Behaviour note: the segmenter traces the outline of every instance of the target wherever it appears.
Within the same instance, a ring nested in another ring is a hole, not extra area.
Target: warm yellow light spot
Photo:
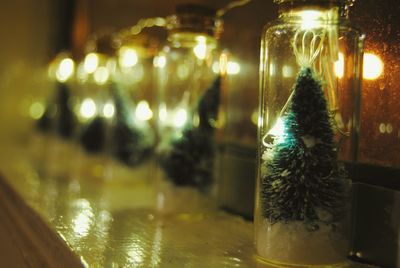
[[[43,104],[39,102],[36,102],[32,104],[29,109],[29,114],[32,118],[36,120],[42,117],[44,113],[45,109],[44,105]]]
[[[284,123],[281,117],[278,117],[276,121],[274,126],[270,129],[266,135],[265,134],[262,140],[263,145],[270,148],[271,138],[273,138],[273,140],[280,142],[284,141],[285,127]],[[259,118],[259,126],[262,123],[261,118]]]
[[[282,74],[284,78],[289,78],[294,76],[294,72],[293,67],[286,65],[285,64],[282,68]]]
[[[94,80],[97,84],[101,85],[105,84],[108,80],[110,75],[108,69],[106,67],[102,66],[98,68],[97,69],[94,74]]]
[[[93,220],[94,214],[89,202],[85,199],[79,199],[75,202],[74,207],[76,212],[77,210],[77,214],[76,216],[73,220],[73,229],[75,234],[79,237],[84,237],[89,234],[90,227],[93,222]]]
[[[269,74],[270,76],[274,76],[275,75],[275,71],[276,67],[274,63],[272,61],[269,65]]]
[[[212,65],[212,69],[215,74],[221,73],[220,72],[219,62],[214,62]]]
[[[222,74],[226,74],[227,72],[228,59],[228,55],[226,53],[222,53],[219,59],[219,63],[218,68],[219,66],[219,72]]]
[[[182,79],[182,80],[187,78],[189,75],[189,69],[185,64],[181,64],[183,65],[178,66],[177,70],[177,74],[178,78]]]
[[[166,64],[166,57],[162,55],[161,56],[157,56],[153,59],[153,63],[154,67],[160,68],[164,68]]]
[[[138,61],[138,57],[137,53],[135,49],[126,47],[122,47],[119,51],[119,63],[122,68],[130,68],[136,65]]]
[[[159,224],[158,223],[154,234],[151,253],[150,256],[151,256],[150,265],[152,267],[158,267],[160,266],[162,250],[164,244],[162,242],[163,227]]]
[[[302,29],[312,29],[320,26],[321,24],[321,11],[313,10],[305,10],[300,12],[299,13],[299,14],[301,18],[301,25]]]
[[[137,267],[142,266],[144,260],[145,254],[142,244],[141,238],[139,237],[135,234],[131,239],[132,243],[131,246],[130,244],[127,251],[128,259],[130,266]]]
[[[344,55],[341,53],[338,54],[338,59],[334,64],[334,70],[335,74],[338,78],[342,78],[344,74]]]
[[[363,75],[364,79],[371,80],[377,79],[383,72],[384,66],[382,61],[379,57],[374,54],[370,53],[365,53],[364,56],[363,71]]]
[[[389,124],[386,124],[386,132],[389,134],[393,132],[393,125],[391,123],[387,123]]]
[[[149,106],[148,102],[143,100],[139,102],[135,110],[135,115],[139,120],[144,121],[150,120],[153,116],[153,113]]]
[[[386,132],[386,125],[383,123],[382,122],[379,126],[379,130],[381,134],[382,132],[382,134]]]
[[[103,107],[103,116],[107,118],[112,118],[114,115],[115,111],[115,107],[113,103],[111,102],[107,102]]]
[[[229,61],[227,64],[227,73],[231,75],[235,75],[239,73],[241,69],[239,63],[233,61]]]
[[[196,57],[201,60],[204,60],[206,57],[207,52],[206,37],[202,36],[199,36],[195,39],[197,40],[197,44],[193,49],[193,51]]]
[[[254,125],[258,125],[259,118],[258,111],[259,110],[254,110],[252,114],[251,115],[251,120]]]
[[[180,127],[184,126],[187,120],[187,112],[184,108],[180,108],[178,109],[177,109],[174,116],[173,121],[174,126],[180,128]]]
[[[56,72],[56,79],[60,82],[64,82],[66,81],[73,75],[75,66],[74,61],[70,58],[66,58],[62,60],[61,61]]]
[[[283,120],[280,118],[278,118],[274,127],[267,133],[273,136],[282,136],[284,133],[285,128]]]
[[[80,107],[80,113],[83,118],[91,118],[95,116],[97,108],[96,110],[96,106],[95,103],[91,98],[88,98],[84,99]]]
[[[97,54],[93,53],[90,53],[85,57],[84,62],[84,70],[88,73],[93,73],[95,72],[97,68],[99,63],[99,59]]]

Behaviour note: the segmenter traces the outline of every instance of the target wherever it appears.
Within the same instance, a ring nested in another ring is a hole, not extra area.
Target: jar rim
[[[216,38],[220,38],[219,37],[223,29],[223,22],[221,18],[217,17],[216,10],[207,6],[198,4],[182,4],[176,6],[176,14],[172,15],[167,18],[167,28],[171,34],[178,32],[192,32],[201,34],[205,34]]]
[[[292,3],[296,3],[313,4],[338,4],[353,5],[356,0],[273,0],[273,2],[277,4]]]

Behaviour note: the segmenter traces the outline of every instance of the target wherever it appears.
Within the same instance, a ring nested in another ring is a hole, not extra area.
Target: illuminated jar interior
[[[363,38],[358,30],[350,27],[348,21],[344,18],[345,10],[342,6],[346,1],[329,1],[324,0],[302,1],[277,0],[279,7],[279,18],[270,24],[262,39],[262,43],[265,42],[261,49],[261,68],[262,72],[261,85],[266,89],[264,108],[260,111],[261,125],[261,130],[264,134],[268,133],[275,135],[282,131],[282,127],[280,115],[290,95],[296,76],[300,69],[298,58],[293,52],[296,45],[298,53],[305,56],[305,61],[312,56],[312,51],[317,49],[320,44],[323,48],[316,58],[312,67],[316,70],[322,79],[324,92],[329,108],[333,115],[339,138],[344,140],[340,150],[340,159],[353,162],[356,154],[356,130],[358,126],[359,78],[361,74],[361,64],[362,60],[359,52]],[[300,26],[300,33],[296,37],[296,32]],[[311,49],[312,37],[316,37]],[[321,35],[324,35],[322,43]]]
[[[76,91],[77,100],[76,105],[76,112],[80,121],[83,123],[94,118],[96,115],[107,118],[112,118],[114,114],[114,109],[113,105],[109,100],[107,89],[107,85],[109,84],[115,69],[115,59],[104,54],[95,52],[89,52],[84,58],[82,62],[78,65],[77,72],[77,81],[79,85]]]
[[[116,43],[118,47],[117,52],[117,59],[118,71],[115,75],[114,78],[131,102],[134,110],[134,119],[143,122],[149,122],[152,124],[155,117],[154,112],[156,109],[156,94],[155,85],[153,77],[153,60],[157,52],[158,41],[143,33],[135,35],[130,31],[127,33],[122,32],[116,39]]]
[[[256,247],[258,255],[264,260],[281,265],[300,266],[337,264],[346,260],[350,241],[348,236],[350,213],[348,205],[350,182],[345,176],[331,177],[332,172],[324,176],[314,170],[314,166],[333,171],[344,163],[350,163],[356,160],[359,117],[360,74],[362,69],[363,33],[350,25],[346,17],[347,8],[351,2],[339,0],[275,0],[279,7],[279,18],[268,24],[264,30],[261,43],[260,88],[260,98],[258,128],[258,160],[255,218]],[[326,102],[326,111],[313,111],[307,99],[296,99],[296,107],[306,107],[301,118],[293,115],[294,111],[291,106],[295,93],[295,88],[301,87],[302,92],[308,92],[311,100],[314,87],[309,83],[298,86],[299,79],[304,79],[304,70],[311,70],[314,81],[320,81],[320,89]],[[336,205],[329,206],[319,203],[320,193],[324,192],[322,184],[325,178],[339,181],[343,188],[332,190],[327,196],[338,196]],[[315,132],[311,138],[299,130],[301,123],[302,127],[314,125],[318,131],[322,121],[326,127],[323,134]],[[320,112],[327,114],[327,118],[318,122],[310,121],[310,114]],[[323,150],[312,151],[316,148],[332,148],[333,156],[324,159]],[[325,143],[322,139],[324,133],[329,133],[330,141]],[[280,154],[279,148],[285,148],[290,152],[285,155]],[[317,191],[309,185],[317,185],[321,186]],[[292,114],[298,121],[289,121]],[[321,211],[331,211],[326,214],[317,214]],[[274,173],[282,167],[282,173]],[[300,151],[311,158],[303,157]],[[320,163],[331,163],[327,167]],[[336,214],[336,209],[344,212]]]
[[[167,44],[154,60],[154,66],[157,70],[158,86],[160,94],[159,117],[159,126],[176,129],[182,129],[189,121],[196,120],[196,115],[192,113],[201,95],[212,83],[216,76],[212,66],[219,62],[219,56],[217,50],[217,39],[222,29],[222,21],[215,19],[215,11],[198,5],[182,5],[177,7],[177,14],[169,17],[167,27],[169,31],[168,40]]]
[[[213,177],[214,159],[214,133],[220,101],[219,99],[221,82],[220,75],[220,70],[224,69],[220,64],[220,54],[218,50],[218,38],[222,28],[222,23],[216,16],[216,11],[200,5],[190,4],[186,5],[179,5],[176,10],[176,14],[167,18],[168,40],[166,44],[154,60],[159,100],[158,113],[158,124],[159,142],[157,150],[159,154],[159,165],[157,171],[158,188],[157,205],[158,210],[164,212],[179,211],[192,212],[198,209],[207,209],[206,203],[212,201],[211,197],[204,200],[204,196],[215,192],[215,181]]]

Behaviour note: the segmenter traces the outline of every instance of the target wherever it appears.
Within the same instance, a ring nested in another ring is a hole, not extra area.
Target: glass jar
[[[112,125],[116,112],[116,106],[112,94],[112,78],[116,68],[115,50],[112,45],[112,35],[107,31],[95,35],[86,43],[86,55],[77,67],[77,80],[78,82],[74,104],[75,112],[80,123],[80,127],[77,131],[76,138],[83,150],[75,157],[77,166],[75,171],[77,173],[70,175],[88,179],[93,178],[104,180],[110,180],[113,176],[113,172],[111,164],[111,145]]]
[[[48,66],[48,76],[52,92],[52,96],[47,105],[43,110],[43,112],[37,122],[37,127],[45,134],[43,142],[36,141],[42,149],[37,151],[40,155],[41,163],[36,163],[39,172],[47,177],[56,178],[66,178],[70,167],[68,159],[75,153],[71,149],[71,141],[77,126],[77,121],[71,103],[73,96],[73,87],[75,83],[75,63],[69,52],[59,52]],[[40,105],[32,110],[40,112]]]
[[[260,97],[258,131],[258,159],[255,222],[255,236],[257,252],[262,259],[268,262],[298,266],[321,265],[340,263],[344,261],[349,251],[349,240],[351,204],[351,182],[345,165],[354,162],[357,152],[357,142],[361,63],[363,48],[363,35],[356,29],[351,27],[346,17],[346,12],[349,3],[343,0],[275,0],[279,5],[279,18],[266,26],[263,32],[261,47],[260,82]]]
[[[157,207],[160,211],[167,212],[174,211],[187,212],[203,208],[213,203],[209,197],[215,192],[215,181],[213,175],[213,169],[215,149],[214,129],[217,123],[217,119],[221,86],[221,75],[212,68],[218,65],[219,60],[218,45],[217,39],[221,30],[222,22],[214,16],[216,11],[203,6],[187,4],[178,6],[176,15],[169,17],[167,27],[169,31],[167,43],[154,60],[157,78],[159,102],[158,113],[158,124],[159,142],[157,148],[158,157],[157,178],[158,183]]]
[[[155,106],[155,88],[153,76],[153,59],[157,51],[158,41],[143,33],[137,34],[122,32],[115,38],[115,42],[118,47],[117,52],[117,69],[114,75],[113,80],[114,87],[112,93],[116,107],[116,115],[113,126],[112,145],[112,156],[125,166],[130,168],[134,177],[148,180],[151,175],[151,170],[154,169],[153,159],[153,155],[155,143],[155,118],[154,114]]]

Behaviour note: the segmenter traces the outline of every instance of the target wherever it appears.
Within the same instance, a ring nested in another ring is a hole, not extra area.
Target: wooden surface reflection
[[[153,199],[154,195],[149,184],[139,184],[126,181],[106,183],[91,179],[44,178],[24,158],[23,150],[13,147],[2,151],[7,153],[7,158],[0,161],[0,167],[8,183],[41,217],[66,243],[71,250],[81,259],[82,264],[92,267],[267,267],[254,257],[252,223],[220,211],[210,211],[206,213],[159,215],[152,210]],[[353,262],[348,267],[358,267]]]

